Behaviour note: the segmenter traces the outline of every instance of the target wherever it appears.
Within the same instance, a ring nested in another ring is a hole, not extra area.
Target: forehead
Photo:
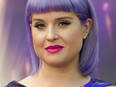
[[[69,18],[74,18],[78,16],[73,12],[64,12],[60,11],[58,12],[54,12],[40,13],[36,13],[32,14],[31,18],[32,16],[32,19],[38,18],[41,19],[55,19],[64,17]]]

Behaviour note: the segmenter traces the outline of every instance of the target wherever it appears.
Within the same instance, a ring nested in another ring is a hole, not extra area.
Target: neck
[[[75,65],[77,65],[77,62],[75,62],[76,64],[62,66],[56,67],[49,66],[46,64],[42,63],[41,69],[35,74],[35,78],[38,79],[38,82],[46,82],[46,84],[49,83],[47,84],[52,84],[52,87],[53,87],[53,83],[54,85],[59,84],[57,85],[61,84],[61,86],[58,87],[72,87],[70,86],[71,84],[78,86],[76,85],[80,86],[86,83],[90,80],[90,77],[86,76],[83,76],[79,68],[80,67]],[[66,86],[67,83],[68,86]],[[62,85],[63,83],[64,85]],[[56,85],[55,87],[57,87]]]

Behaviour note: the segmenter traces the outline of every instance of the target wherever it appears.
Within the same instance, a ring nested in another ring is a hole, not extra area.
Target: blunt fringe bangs
[[[80,19],[83,25],[85,23],[87,18],[91,18],[93,21],[93,25],[90,31],[88,36],[83,42],[83,46],[80,53],[80,70],[82,71],[83,75],[90,75],[95,67],[98,61],[98,30],[97,31],[98,27],[95,11],[95,10],[91,1],[92,0],[28,0],[26,7],[25,14],[27,36],[27,40],[30,53],[30,58],[32,62],[32,70],[31,74],[36,73],[41,66],[41,61],[37,56],[34,51],[32,40],[31,29],[30,25],[31,21],[31,15],[35,13],[43,13],[55,11],[73,12],[77,13],[76,14]]]

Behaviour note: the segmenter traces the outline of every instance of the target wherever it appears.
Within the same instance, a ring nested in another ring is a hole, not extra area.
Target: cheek
[[[83,39],[82,30],[81,28],[77,29],[79,28],[73,28],[75,29],[71,29],[68,31],[64,31],[66,32],[62,34],[64,38],[64,40],[68,40],[65,42],[67,42],[74,44],[71,42],[77,42],[75,43],[79,42],[77,43],[81,42],[79,41]]]
[[[42,49],[43,48],[44,36],[40,34],[35,31],[32,31],[32,36],[33,42],[33,46],[36,54],[39,55],[37,54],[42,52],[41,48]]]
[[[77,52],[79,53],[82,47],[83,38],[82,37],[82,33],[81,29],[77,29],[77,27],[74,31],[70,30],[72,31],[66,32],[64,34],[64,39],[66,43],[69,47],[70,51],[75,52],[79,51]]]
[[[69,41],[72,47],[76,48],[76,47],[80,49],[81,49],[82,43],[82,36],[78,34],[73,34],[72,37],[69,38],[72,40]]]

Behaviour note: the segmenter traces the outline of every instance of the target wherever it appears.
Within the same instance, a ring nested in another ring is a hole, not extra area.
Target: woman
[[[30,50],[30,52],[32,60],[32,73],[26,78],[18,82],[17,81],[13,81],[9,83],[6,87],[26,87],[24,86],[31,87],[103,87],[110,86],[110,84],[106,82],[90,77],[90,75],[95,67],[98,61],[98,38],[97,21],[93,6],[91,2],[91,0],[28,0],[28,2],[26,8],[26,20],[27,34],[27,38]]]

